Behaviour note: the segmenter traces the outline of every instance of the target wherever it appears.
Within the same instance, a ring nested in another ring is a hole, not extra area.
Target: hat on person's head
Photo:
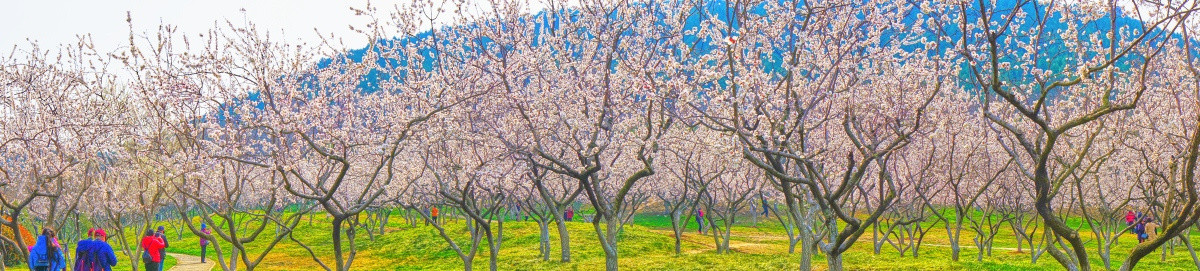
[[[95,236],[96,232],[96,229],[94,228],[90,228],[88,231],[87,235],[88,237],[92,237]]]
[[[157,230],[161,232],[161,231],[165,231],[165,227],[163,226],[158,226]]]
[[[106,232],[102,229],[96,229],[96,234],[98,237],[107,238],[107,236]]]
[[[206,229],[206,224],[204,223],[202,223],[200,228],[202,229]]]

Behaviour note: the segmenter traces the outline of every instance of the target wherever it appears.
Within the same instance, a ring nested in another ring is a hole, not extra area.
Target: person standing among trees
[[[431,220],[434,225],[437,225],[439,216],[439,211],[435,204],[430,209]]]
[[[143,255],[144,270],[148,271],[161,270],[163,260],[162,255],[165,244],[164,239],[160,238],[157,233],[152,230],[147,229],[144,236],[141,241],[141,245],[145,252]]]
[[[42,233],[38,238],[35,243],[30,249],[28,264],[30,270],[35,271],[60,271],[66,268],[65,260],[61,250],[56,241],[56,236],[55,232],[47,227],[43,227]]]
[[[769,213],[768,214],[769,208],[768,203],[765,197],[766,196],[762,196],[761,205],[762,203],[762,214],[760,214],[764,217],[768,217]]]
[[[95,250],[95,243],[96,229],[88,229],[87,238],[78,241],[76,245],[74,266],[72,270],[77,271],[90,271],[95,270],[98,265]]]
[[[1147,217],[1146,222],[1144,227],[1144,233],[1146,237],[1145,240],[1153,239],[1157,237],[1156,231],[1159,226],[1154,220],[1153,218]]]
[[[1138,243],[1142,243],[1146,240],[1145,227],[1145,220],[1143,219],[1139,219],[1134,226],[1133,233],[1137,236],[1138,242]]]
[[[205,236],[201,236],[199,243],[201,251],[200,252],[201,263],[206,263],[206,254],[207,246],[208,242],[207,235],[211,235],[211,231],[207,227],[205,223],[201,223],[201,231]]]
[[[1127,226],[1132,226],[1136,218],[1137,218],[1133,210],[1128,210],[1125,216],[1125,219]]]
[[[163,249],[159,251],[159,258],[161,259],[165,259],[166,253],[165,248],[169,247],[168,237],[165,234],[165,227],[160,225],[157,229],[156,235],[162,240],[163,244]],[[162,265],[160,260],[160,264],[158,267],[157,271],[163,271],[164,266]]]
[[[573,207],[568,206],[568,207],[564,215],[566,221],[573,221],[573,217],[574,213]]]
[[[698,208],[697,209],[697,214],[696,219],[698,226],[698,233],[702,234],[704,230],[704,226],[703,219],[704,213],[702,209]]]
[[[167,228],[161,225],[158,228],[158,236],[162,241],[162,251],[158,251],[158,259],[167,259],[167,248],[170,247],[170,242],[167,241]],[[160,264],[158,267],[158,271],[162,271],[164,265]],[[162,261],[159,262],[162,263]]]
[[[113,249],[107,242],[107,234],[102,228],[97,228],[95,235],[95,241],[93,244],[93,253],[97,264],[94,270],[112,271],[112,267],[116,265],[118,260],[117,259]]]

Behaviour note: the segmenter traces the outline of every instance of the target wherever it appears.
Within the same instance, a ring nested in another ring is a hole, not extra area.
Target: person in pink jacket
[[[207,245],[209,241],[205,236],[201,236],[199,243],[201,249],[200,253],[201,263],[206,263],[206,255]],[[205,223],[201,223],[201,232],[205,235],[211,235],[211,231],[207,227]]]

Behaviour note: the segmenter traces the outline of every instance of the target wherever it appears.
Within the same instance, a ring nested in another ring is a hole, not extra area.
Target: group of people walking
[[[74,264],[72,270],[79,271],[111,271],[118,261],[111,246],[107,242],[107,233],[102,229],[89,229],[86,239],[80,240],[76,246]],[[66,269],[67,264],[55,231],[49,228],[43,228],[34,245],[29,248],[28,266],[31,271],[60,271]]]
[[[87,238],[76,243],[74,264],[70,270],[77,271],[111,271],[118,261],[111,245],[107,242],[108,236],[105,230],[98,228],[88,229]],[[34,245],[29,247],[28,268],[32,271],[62,271],[67,269],[68,265],[55,231],[49,227],[43,228]],[[165,227],[159,226],[156,230],[147,230],[140,242],[143,251],[142,258],[144,271],[162,271],[166,253],[165,249],[170,246],[165,234]],[[202,237],[200,241],[201,251],[201,263],[205,262],[208,240]],[[207,235],[212,233],[205,224],[201,224],[201,232]]]
[[[1128,210],[1125,216],[1125,220],[1128,227],[1131,227],[1131,232],[1136,235],[1139,243],[1152,239],[1157,237],[1157,229],[1160,225],[1155,222],[1153,218],[1140,212],[1135,212],[1132,210]]]

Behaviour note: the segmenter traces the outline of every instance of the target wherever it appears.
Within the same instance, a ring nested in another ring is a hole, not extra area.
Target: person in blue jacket
[[[43,228],[42,234],[38,238],[34,246],[30,248],[28,263],[29,269],[33,271],[62,271],[67,267],[61,249],[56,241],[56,233],[51,229],[47,228]]]
[[[82,240],[77,244],[76,255],[76,259],[73,271],[111,271],[113,266],[117,263],[117,259],[111,246],[106,241],[106,233],[100,228],[89,230],[89,239]]]
[[[111,245],[107,241],[107,233],[102,229],[97,229],[96,234],[96,240],[93,244],[94,252],[99,266],[96,270],[112,271],[112,267],[116,265],[118,261],[113,249]]]
[[[71,270],[75,271],[95,271],[97,266],[95,257],[94,248],[96,229],[88,229],[87,238],[80,240],[76,245],[74,266]]]

